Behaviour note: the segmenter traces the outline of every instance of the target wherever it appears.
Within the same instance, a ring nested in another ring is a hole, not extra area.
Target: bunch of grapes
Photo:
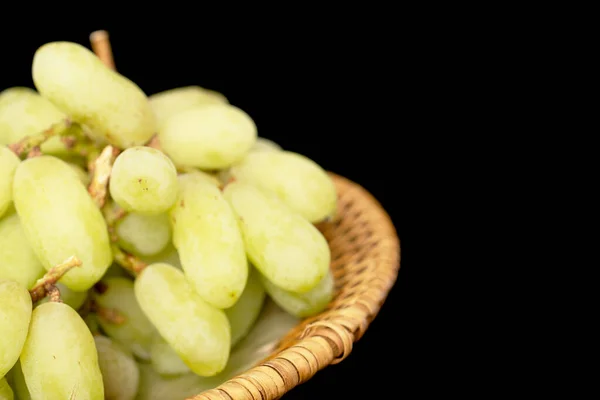
[[[337,196],[332,180],[318,164],[257,135],[257,127],[249,115],[229,103],[225,95],[197,86],[177,88],[150,96],[84,46],[69,42],[51,42],[37,49],[31,70],[36,90],[16,86],[0,93],[0,399],[98,399],[171,398],[210,388],[247,365],[256,348],[244,347],[244,342],[261,326],[252,343],[283,333],[301,318],[321,312],[332,299],[334,289],[328,244],[315,224],[335,216]],[[269,298],[290,317],[288,325],[261,321]]]

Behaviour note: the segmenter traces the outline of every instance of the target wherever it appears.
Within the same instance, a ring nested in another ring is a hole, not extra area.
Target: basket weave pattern
[[[279,398],[294,387],[308,380],[318,371],[329,365],[338,363],[350,354],[354,342],[361,338],[370,323],[376,315],[396,280],[400,264],[400,243],[390,218],[375,199],[362,187],[335,174],[331,174],[339,195],[338,217],[331,222],[322,224],[318,227],[328,240],[332,257],[331,267],[335,278],[336,292],[334,299],[323,312],[318,315],[304,320],[287,334],[268,358],[253,368],[231,379],[217,387],[190,398],[194,400],[239,400],[267,400]]]

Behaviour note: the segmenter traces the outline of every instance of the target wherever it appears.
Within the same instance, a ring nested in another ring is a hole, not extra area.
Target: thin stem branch
[[[51,268],[43,277],[39,279],[29,291],[34,303],[45,297],[48,293],[48,287],[55,284],[59,280],[69,271],[73,268],[81,266],[82,262],[76,256],[70,257],[62,263]]]
[[[53,284],[47,284],[49,285],[45,285],[45,288],[50,302],[54,302],[63,303],[61,296],[61,293],[59,288]]]
[[[106,201],[108,183],[112,169],[112,166],[117,156],[121,151],[115,147],[108,145],[101,152],[94,162],[94,166],[92,174],[92,179],[90,184],[88,190],[94,201],[99,208],[103,207]]]
[[[115,262],[135,276],[137,276],[147,265],[147,264],[135,256],[124,251],[117,245],[113,243],[112,248]]]
[[[93,32],[90,36],[90,40],[93,52],[97,55],[100,60],[110,69],[115,70],[115,66],[110,42],[108,32],[104,30],[100,30]]]
[[[15,154],[20,157],[24,154],[28,154],[33,149],[40,146],[50,138],[61,135],[68,131],[72,124],[71,119],[66,118],[53,125],[41,133],[25,137],[19,141],[8,146]]]

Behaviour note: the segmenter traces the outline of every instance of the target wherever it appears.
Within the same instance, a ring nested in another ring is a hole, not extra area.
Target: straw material
[[[267,400],[279,398],[296,386],[308,380],[318,371],[329,365],[338,363],[350,354],[354,342],[360,338],[376,315],[396,280],[400,264],[400,243],[389,217],[376,200],[362,187],[342,177],[332,174],[339,196],[338,216],[334,221],[321,224],[319,228],[328,240],[332,255],[331,267],[335,277],[336,295],[326,310],[316,316],[304,320],[283,338],[271,356],[253,368],[231,379],[217,387],[190,398],[194,400]]]

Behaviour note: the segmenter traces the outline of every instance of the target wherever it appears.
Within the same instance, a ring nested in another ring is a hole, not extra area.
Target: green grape
[[[70,289],[62,283],[58,282],[55,286],[59,289],[61,296],[61,300],[66,304],[70,306],[75,310],[79,310],[79,309],[85,302],[87,298],[88,293],[87,291],[81,292],[76,292]],[[51,301],[47,296],[38,302],[38,306],[45,303]]]
[[[28,333],[29,325],[32,313],[32,303],[30,295],[26,288],[22,285],[14,281],[1,279],[0,282],[0,377],[3,377],[14,365],[18,359],[23,347]]]
[[[156,334],[151,349],[151,362],[153,367],[159,374],[168,376],[171,375],[178,375],[191,372],[189,368],[167,342],[158,334]]]
[[[280,151],[283,149],[278,144],[268,139],[260,137],[258,137],[254,145],[250,150],[251,152],[274,151]]]
[[[82,261],[82,265],[67,272],[59,281],[72,290],[81,292],[89,289],[101,278],[111,264],[113,259],[107,228],[102,214],[88,193],[85,187],[66,163],[52,156],[41,156],[24,160],[18,167],[15,175],[13,189],[14,203],[24,231],[32,248],[46,270],[74,255]]]
[[[181,263],[179,255],[171,241],[162,252],[158,254],[151,256],[141,256],[140,259],[148,265],[156,263],[164,263],[169,264],[179,269],[183,269]]]
[[[250,268],[248,280],[243,293],[237,302],[231,307],[225,310],[227,316],[231,327],[231,346],[233,347],[242,339],[246,336],[256,321],[263,307],[264,301],[266,296],[264,287],[261,283],[259,274],[254,268]]]
[[[331,271],[321,280],[317,286],[308,292],[300,294],[287,291],[276,286],[263,276],[261,276],[261,281],[266,291],[273,300],[283,309],[287,312],[300,318],[303,318],[315,315],[324,310],[333,298],[334,290],[334,280]]]
[[[213,377],[200,377],[192,373],[184,374],[176,376],[162,376],[154,370],[153,366],[149,364],[138,364],[140,372],[140,384],[136,400],[180,400],[192,397],[202,392],[216,387],[226,380],[220,375]]]
[[[206,303],[192,288],[181,271],[167,264],[152,264],[144,269],[135,281],[135,293],[141,308],[157,329],[160,334],[195,374],[202,376],[212,376],[222,371],[226,366],[230,350],[230,328],[228,320],[224,312]]]
[[[104,400],[104,393],[102,377],[98,362],[98,357],[93,337],[79,314],[69,306],[63,303],[49,302],[38,307],[33,310],[29,332],[20,357],[22,371],[28,388],[32,398],[39,399],[79,399]]]
[[[132,280],[120,277],[111,277],[102,280],[98,286],[94,289],[94,299],[98,305],[105,308],[117,310],[125,318],[125,322],[121,324],[111,323],[98,315],[98,322],[103,330],[108,336],[128,349],[140,359],[147,360],[150,358],[150,352],[152,341],[156,331],[152,324],[141,309],[136,299],[134,291],[134,284]]]
[[[0,220],[0,279],[6,279],[16,281],[28,289],[32,287],[38,279],[44,275],[45,270],[30,246],[22,227],[18,215],[13,211]]]
[[[95,54],[79,44],[67,42],[52,42],[42,46],[35,52],[32,68],[33,81],[40,94],[48,99],[77,122],[88,127],[92,135],[120,148],[125,148],[145,144],[156,132],[156,120],[145,93],[132,81],[105,66]]]
[[[253,120],[243,111],[238,108],[228,104],[215,104],[192,108],[177,114],[168,119],[159,131],[159,138],[163,151],[170,156],[174,163],[179,166],[186,166],[209,170],[226,168],[243,158],[254,144],[257,136],[257,129]]]
[[[130,213],[117,223],[116,230],[119,245],[125,250],[137,256],[150,256],[155,255],[164,250],[171,240],[171,229],[168,214],[150,215],[146,215]]]
[[[176,201],[178,189],[177,182],[177,171],[171,160],[160,151],[153,148],[138,146],[126,150],[117,157],[113,166],[109,185],[110,193],[114,201],[126,211],[149,215],[156,215],[167,211]]]
[[[139,375],[139,369],[132,355],[116,343],[104,336],[94,336],[96,348],[98,353],[98,360],[103,379],[105,400],[134,400],[138,391]]]
[[[332,180],[322,168],[308,158],[299,154],[285,151],[263,152],[253,152],[231,168],[231,175],[237,180],[249,183],[261,189],[270,191],[278,197],[293,210],[301,215],[310,222],[314,223],[319,222],[335,214],[337,205],[337,193]]]
[[[91,179],[88,173],[80,166],[76,164],[72,163],[68,163],[69,166],[77,176],[79,179],[86,187],[89,186]]]
[[[12,388],[9,385],[6,379],[4,378],[0,378],[0,400],[14,400],[14,396]]]
[[[7,211],[12,202],[12,186],[16,170],[21,160],[10,150],[7,147],[0,145],[0,217],[2,217]]]
[[[223,309],[230,307],[236,302],[243,292],[248,277],[248,265],[241,234],[235,217],[228,203],[223,197],[219,188],[194,174],[180,176],[180,197],[170,214],[173,230],[173,242],[178,251],[186,278],[202,299],[215,307]]]
[[[0,144],[8,144],[15,143],[28,136],[39,134],[59,122],[69,117],[60,110],[51,102],[32,89],[23,87],[14,87],[4,90],[0,95]],[[56,155],[68,153],[68,149],[59,137],[52,137],[40,146],[41,153]],[[65,134],[70,135],[81,135],[81,127],[77,125],[72,125]]]
[[[292,211],[276,197],[247,184],[236,181],[227,185],[224,190],[224,194],[238,218],[248,257],[254,266],[273,283],[286,290],[299,293],[305,293],[316,287],[329,270],[330,252],[327,241],[317,228],[302,217]]]
[[[149,101],[157,120],[157,126],[162,126],[167,119],[176,114],[194,107],[209,104],[219,104],[228,103],[228,100],[220,93],[197,86],[187,86],[168,90],[149,96]]]
[[[9,383],[13,389],[16,399],[21,400],[32,400],[24,378],[22,370],[20,361],[17,362],[10,372],[12,381],[13,382],[9,381]]]

